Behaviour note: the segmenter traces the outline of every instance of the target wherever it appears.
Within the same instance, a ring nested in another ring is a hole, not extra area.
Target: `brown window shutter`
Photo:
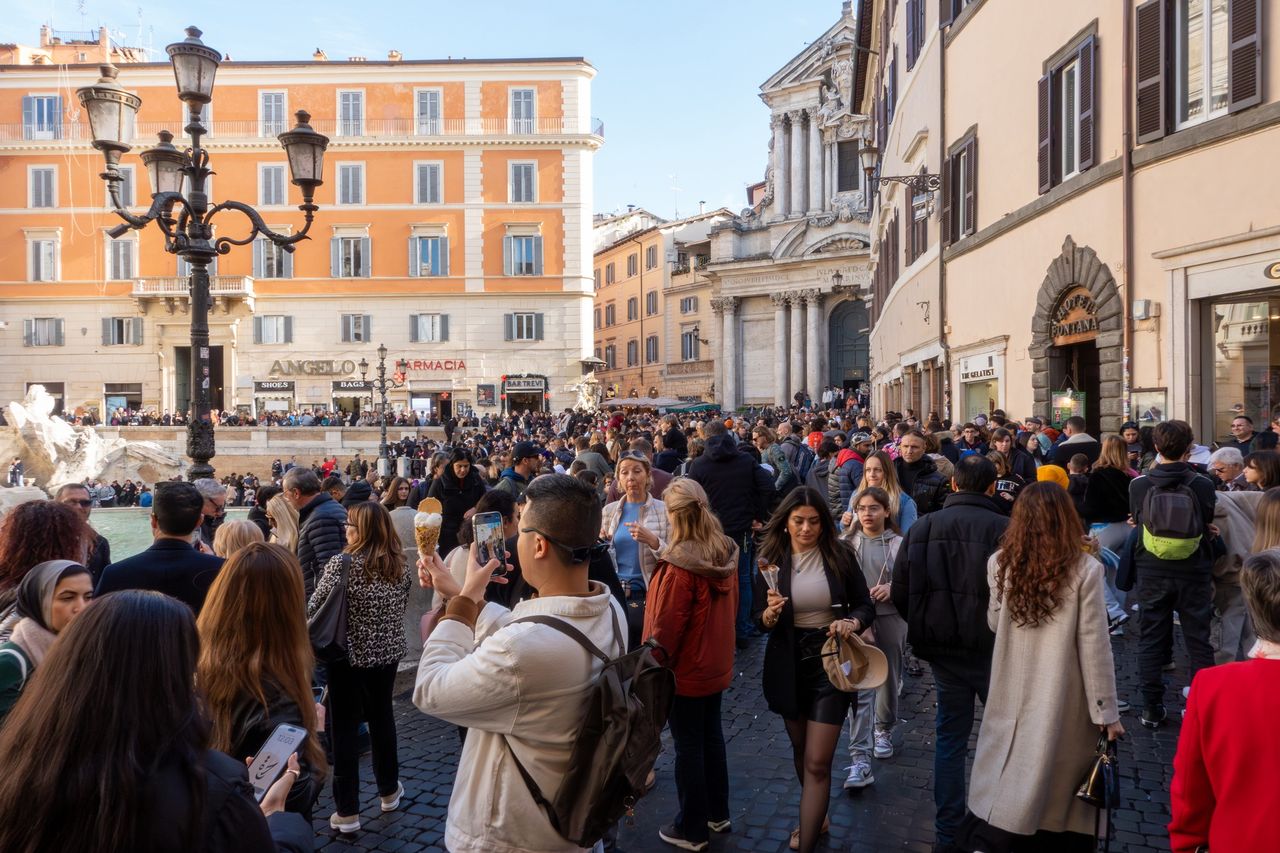
[[[1053,182],[1051,101],[1053,74],[1046,74],[1038,80],[1038,128],[1037,132],[1038,142],[1038,192],[1043,195],[1051,188]]]
[[[1167,133],[1168,97],[1167,50],[1168,0],[1148,0],[1135,10],[1136,68],[1136,120],[1137,142],[1141,144],[1161,139]]]
[[[1262,0],[1230,0],[1228,11],[1228,26],[1230,37],[1228,68],[1228,95],[1230,112],[1235,112],[1261,103],[1262,73],[1262,55],[1260,29],[1262,12]]]
[[[915,8],[916,4],[924,0],[907,0],[907,11],[905,24],[906,30],[906,37],[907,51],[906,55],[907,69],[910,70],[914,66],[916,59],[915,40],[916,18]]]
[[[956,6],[959,0],[939,0],[939,28],[942,29],[948,26],[953,22],[957,13]]]
[[[1079,98],[1080,129],[1078,142],[1079,150],[1079,167],[1081,171],[1093,167],[1096,163],[1097,135],[1095,116],[1095,104],[1097,95],[1096,78],[1096,39],[1090,35],[1078,50]]]
[[[912,206],[910,198],[910,191],[906,196],[906,209],[908,217],[906,257],[906,262],[908,265],[913,262],[917,252],[915,238],[916,234],[912,214]]]
[[[952,197],[954,193],[954,188],[952,184],[952,176],[953,170],[952,157],[944,157],[942,162],[941,183],[940,237],[944,246],[949,244],[955,240],[955,233],[952,212]]]
[[[964,200],[967,224],[965,235],[973,234],[976,230],[976,206],[978,167],[977,142],[976,135],[966,145],[968,152],[965,162],[965,176],[966,190]]]

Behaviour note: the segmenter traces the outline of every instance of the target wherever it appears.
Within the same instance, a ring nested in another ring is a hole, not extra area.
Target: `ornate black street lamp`
[[[288,253],[306,237],[318,207],[313,202],[315,189],[323,183],[323,156],[329,140],[309,127],[309,114],[298,110],[296,127],[277,136],[287,155],[293,183],[302,191],[305,226],[295,235],[278,234],[267,227],[256,209],[237,201],[225,201],[210,207],[205,185],[210,174],[209,153],[200,143],[207,130],[199,119],[202,108],[210,102],[221,54],[200,42],[201,30],[189,26],[186,40],[167,46],[180,98],[187,106],[190,121],[184,129],[191,146],[181,151],[172,144],[173,133],[160,131],[158,145],[141,153],[153,190],[151,207],[143,216],[135,216],[121,205],[119,164],[122,155],[131,150],[141,98],[123,89],[116,81],[119,69],[104,64],[100,81],[76,91],[89,119],[94,147],[103,153],[107,170],[100,176],[105,179],[114,212],[125,222],[108,232],[113,239],[155,221],[164,234],[166,251],[187,261],[190,270],[191,410],[188,422],[187,455],[193,460],[187,476],[192,480],[213,475],[209,461],[215,454],[214,428],[210,418],[210,384],[208,315],[210,299],[209,263],[235,246],[247,245],[261,235]],[[249,220],[250,233],[242,239],[213,236],[212,217],[224,210],[238,211]]]
[[[387,391],[403,387],[406,383],[404,376],[408,368],[408,362],[404,359],[397,360],[395,364],[396,372],[391,381],[387,379],[385,362],[388,351],[384,343],[380,345],[377,351],[378,359],[377,379],[373,384],[372,390],[379,392],[381,402],[380,433],[380,441],[378,463],[379,476],[386,477],[390,475],[389,450],[387,440]],[[362,380],[364,380],[369,366],[366,360],[362,358],[359,364]]]
[[[934,194],[941,189],[941,175],[931,173],[922,173],[900,176],[873,176],[878,165],[880,153],[875,146],[869,144],[859,151],[862,166],[867,178],[867,209],[871,210],[871,190],[892,182],[900,183],[910,188],[914,195],[927,194],[926,201],[931,213]]]

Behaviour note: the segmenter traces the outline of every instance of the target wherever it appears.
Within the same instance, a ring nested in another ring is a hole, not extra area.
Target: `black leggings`
[[[330,717],[327,723],[333,754],[333,793],[337,812],[344,816],[359,815],[359,757],[358,732],[361,721],[368,722],[371,742],[373,768],[379,796],[389,796],[396,791],[399,773],[396,730],[392,700],[397,664],[371,668],[352,667],[346,661],[328,664]]]

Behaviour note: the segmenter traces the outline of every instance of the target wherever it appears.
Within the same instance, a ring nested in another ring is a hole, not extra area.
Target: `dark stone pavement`
[[[848,763],[846,738],[842,738],[834,763],[830,835],[821,851],[930,851],[933,838],[932,761],[934,707],[932,683],[926,664],[924,677],[905,679],[893,759],[873,760],[875,784],[859,792],[847,793],[841,789]],[[709,851],[785,851],[790,831],[797,823],[799,794],[782,721],[765,708],[760,688],[764,643],[762,638],[738,656],[738,673],[724,700],[724,725],[729,761],[733,831],[713,838]],[[316,849],[331,852],[372,850],[414,852],[443,850],[443,828],[460,745],[455,727],[419,713],[406,695],[397,698],[401,770],[406,795],[399,811],[384,816],[379,811],[367,755],[362,763],[362,832],[342,837],[327,825],[333,802],[327,789],[316,806]],[[1121,697],[1135,704],[1123,717],[1127,733],[1120,747],[1124,809],[1115,814],[1115,850],[1138,853],[1168,850],[1169,788],[1183,702],[1179,691],[1187,684],[1186,657],[1179,637],[1174,651],[1180,670],[1168,674],[1170,722],[1154,733],[1139,726],[1135,629],[1130,627],[1129,636],[1114,640]],[[618,848],[628,852],[675,850],[657,837],[658,828],[671,820],[676,811],[670,740],[658,762],[656,788],[637,806],[634,821],[622,827]]]

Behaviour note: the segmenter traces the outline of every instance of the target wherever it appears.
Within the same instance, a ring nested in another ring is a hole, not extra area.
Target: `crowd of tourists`
[[[379,477],[368,459],[275,460],[268,476],[158,483],[152,491],[150,549],[119,561],[89,523],[99,484],[66,484],[49,500],[18,504],[0,523],[0,850],[313,850],[312,814],[323,786],[332,788],[331,832],[356,836],[367,811],[395,812],[406,797],[391,693],[408,646],[403,619],[415,586],[432,594],[412,696],[419,711],[459,727],[461,746],[443,838],[450,851],[612,851],[620,817],[655,781],[656,730],[584,718],[637,684],[658,684],[645,713],[671,733],[677,806],[654,843],[695,851],[742,827],[731,807],[734,781],[756,771],[730,765],[721,718],[725,689],[758,690],[791,744],[800,816],[786,846],[809,853],[828,832],[837,744],[848,727],[847,789],[866,788],[902,747],[897,701],[906,681],[930,671],[936,691],[933,785],[936,851],[1090,851],[1109,823],[1077,790],[1132,720],[1153,730],[1181,717],[1169,802],[1175,851],[1269,849],[1280,828],[1266,757],[1280,746],[1273,721],[1280,693],[1280,420],[1258,433],[1244,416],[1216,448],[1197,443],[1188,424],[1174,420],[1095,437],[1077,417],[1057,427],[996,412],[961,424],[908,412],[877,417],[827,388],[817,406],[702,414],[534,413],[450,424],[444,438],[398,440],[392,454],[412,460],[408,477]],[[256,791],[245,769],[283,723],[305,733],[293,756]],[[737,654],[764,643],[762,683],[743,685]],[[1176,633],[1187,650],[1189,688],[1169,697]],[[367,736],[377,801],[361,798],[360,753]],[[1136,630],[1137,660],[1117,657],[1111,639]],[[1120,695],[1117,668],[1136,672],[1139,694]],[[965,767],[980,701],[983,707],[971,772]],[[477,542],[478,515],[501,528]],[[227,505],[250,505],[247,518],[227,519]],[[601,749],[611,729],[629,748]],[[418,511],[424,498],[438,500],[438,514]]]

